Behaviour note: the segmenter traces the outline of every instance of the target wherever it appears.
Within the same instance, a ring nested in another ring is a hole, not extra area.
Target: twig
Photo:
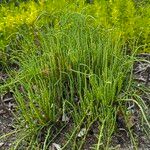
[[[146,80],[145,85],[148,86],[150,75],[150,66],[148,66],[146,70],[147,74],[147,76]]]
[[[10,111],[8,109],[5,105],[2,99],[3,99],[1,94],[0,99],[0,103],[2,106],[0,108],[4,110],[5,111],[10,115]]]

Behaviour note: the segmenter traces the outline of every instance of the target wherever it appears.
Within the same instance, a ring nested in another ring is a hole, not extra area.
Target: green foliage
[[[69,145],[73,145],[74,149],[82,149],[84,141],[80,143],[73,139],[77,139],[77,134],[80,130],[82,126],[89,129],[94,121],[99,121],[99,132],[97,136],[98,142],[95,146],[95,149],[108,149],[110,145],[112,135],[115,130],[116,124],[116,118],[117,112],[120,108],[130,92],[132,80],[131,72],[134,61],[134,56],[140,48],[141,52],[149,51],[149,43],[148,39],[149,31],[149,5],[136,3],[132,0],[96,1],[90,4],[83,1],[68,1],[62,0],[60,1],[42,1],[36,4],[31,1],[27,3],[21,3],[17,8],[12,5],[6,6],[2,5],[0,16],[1,20],[0,28],[1,36],[0,47],[1,51],[0,55],[2,59],[0,60],[6,68],[5,70],[9,74],[9,78],[0,89],[2,91],[9,87],[13,92],[17,103],[18,121],[20,132],[18,135],[18,140],[15,145],[15,148],[20,147],[22,141],[26,141],[28,149],[48,149],[55,136],[53,130],[56,125],[56,131],[59,133],[67,123],[62,121],[62,116],[67,115],[72,120],[73,128],[73,132],[68,135],[67,141],[63,146],[64,150]],[[10,63],[16,63],[19,67],[19,71],[14,71],[9,68]],[[40,146],[38,136],[44,130],[43,136],[45,141]],[[86,139],[87,132],[83,138]],[[143,113],[143,107],[140,107]]]
[[[39,4],[37,4],[32,1],[24,2],[20,4],[17,8],[12,5],[0,6],[1,7],[1,11],[0,15],[1,21],[0,28],[1,36],[7,37],[12,31],[12,29],[18,28],[20,25],[25,24],[29,24],[27,25],[33,24],[36,19],[41,13],[42,11],[46,11],[50,16],[54,9],[56,13],[58,11],[65,12],[80,12],[93,16],[96,21],[91,25],[98,25],[107,29],[115,28],[124,38],[126,41],[131,40],[140,35],[139,44],[144,45],[150,42],[148,36],[149,36],[150,20],[149,21],[150,15],[150,10],[149,3],[144,1],[140,3],[141,2],[136,2],[132,0],[128,0],[122,1],[124,0],[107,1],[103,0],[101,1],[97,1],[95,0],[93,4],[92,5],[88,4],[83,1],[68,1],[62,0],[60,1],[42,1],[41,0]],[[43,24],[47,23],[43,20],[42,24]],[[3,41],[0,42],[3,43]]]

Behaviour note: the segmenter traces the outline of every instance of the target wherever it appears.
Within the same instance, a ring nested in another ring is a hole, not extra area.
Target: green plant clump
[[[49,149],[53,141],[60,136],[61,131],[67,127],[64,141],[60,148],[65,149],[72,147],[72,149],[82,149],[86,141],[86,137],[90,128],[94,122],[98,122],[98,132],[96,136],[96,145],[91,145],[95,150],[104,149],[109,149],[111,145],[112,136],[116,130],[116,117],[120,109],[127,118],[127,109],[124,104],[127,101],[134,101],[140,109],[149,128],[150,126],[144,112],[145,108],[141,98],[135,94],[134,85],[132,78],[132,72],[135,56],[139,50],[147,51],[149,42],[148,36],[149,22],[147,19],[149,16],[149,8],[143,4],[135,5],[134,1],[122,1],[116,0],[115,2],[101,0],[103,1],[95,1],[91,5],[83,2],[62,1],[65,7],[60,11],[60,7],[58,2],[52,5],[59,7],[58,11],[54,11],[51,15],[49,11],[51,6],[45,4],[42,9],[47,11],[34,20],[30,25],[26,22],[23,24],[18,22],[16,32],[8,38],[8,42],[2,38],[1,43],[8,45],[6,50],[9,50],[9,56],[3,56],[8,53],[2,48],[2,53],[3,57],[2,61],[9,76],[8,80],[0,87],[1,92],[5,91],[9,88],[13,92],[17,104],[16,113],[16,129],[13,133],[17,134],[17,138],[13,145],[13,149],[25,148],[32,149],[41,149],[45,150]],[[19,65],[19,70],[14,71],[6,64],[8,60],[13,63]],[[86,133],[80,138],[83,140],[78,140],[78,133],[82,128],[86,129]],[[132,132],[129,132],[134,146],[137,146],[134,138]],[[3,35],[4,32],[9,33],[12,29],[8,32],[8,28],[1,31]],[[37,7],[41,7],[39,3]],[[10,15],[6,14],[7,18]],[[68,128],[71,124],[71,129]],[[37,11],[37,17],[39,12]]]

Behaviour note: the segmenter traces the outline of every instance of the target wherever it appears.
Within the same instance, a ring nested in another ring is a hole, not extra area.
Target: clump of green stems
[[[12,55],[12,59],[18,61],[20,68],[18,72],[10,72],[10,81],[1,88],[10,87],[13,91],[17,103],[18,121],[21,125],[19,134],[22,138],[19,139],[15,145],[15,149],[20,146],[21,142],[27,139],[28,142],[27,147],[31,149],[37,148],[46,150],[54,137],[53,132],[53,127],[60,123],[61,128],[58,131],[68,123],[61,122],[61,118],[65,113],[72,121],[73,127],[72,134],[68,136],[68,140],[62,147],[64,150],[69,144],[74,143],[74,149],[82,149],[83,142],[77,144],[73,139],[77,139],[77,134],[83,124],[88,129],[95,120],[99,122],[99,133],[97,136],[98,141],[94,148],[98,150],[104,148],[108,149],[111,141],[111,137],[115,130],[116,124],[116,117],[117,111],[126,97],[126,93],[129,93],[131,82],[131,72],[134,60],[134,52],[137,50],[133,48],[133,52],[130,56],[126,54],[125,42],[121,35],[118,36],[115,29],[106,30],[100,27],[101,26],[94,27],[89,24],[90,20],[95,21],[92,17],[76,13],[69,14],[66,14],[61,17],[57,29],[47,25],[42,28],[37,28],[33,37],[24,34],[19,42],[20,49],[18,51],[14,48]],[[44,144],[39,145],[37,137],[38,137],[39,132],[46,127]],[[83,139],[87,136],[85,135]]]

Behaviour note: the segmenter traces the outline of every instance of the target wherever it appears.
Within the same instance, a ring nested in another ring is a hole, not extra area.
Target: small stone
[[[49,148],[49,150],[62,150],[61,146],[59,144],[53,143],[52,144]]]
[[[86,133],[86,128],[82,128],[78,135],[76,136],[79,137],[83,137]]]
[[[0,142],[0,146],[1,148],[4,144],[4,142]]]
[[[68,116],[64,113],[62,117],[62,121],[64,122],[68,122],[69,120]]]

